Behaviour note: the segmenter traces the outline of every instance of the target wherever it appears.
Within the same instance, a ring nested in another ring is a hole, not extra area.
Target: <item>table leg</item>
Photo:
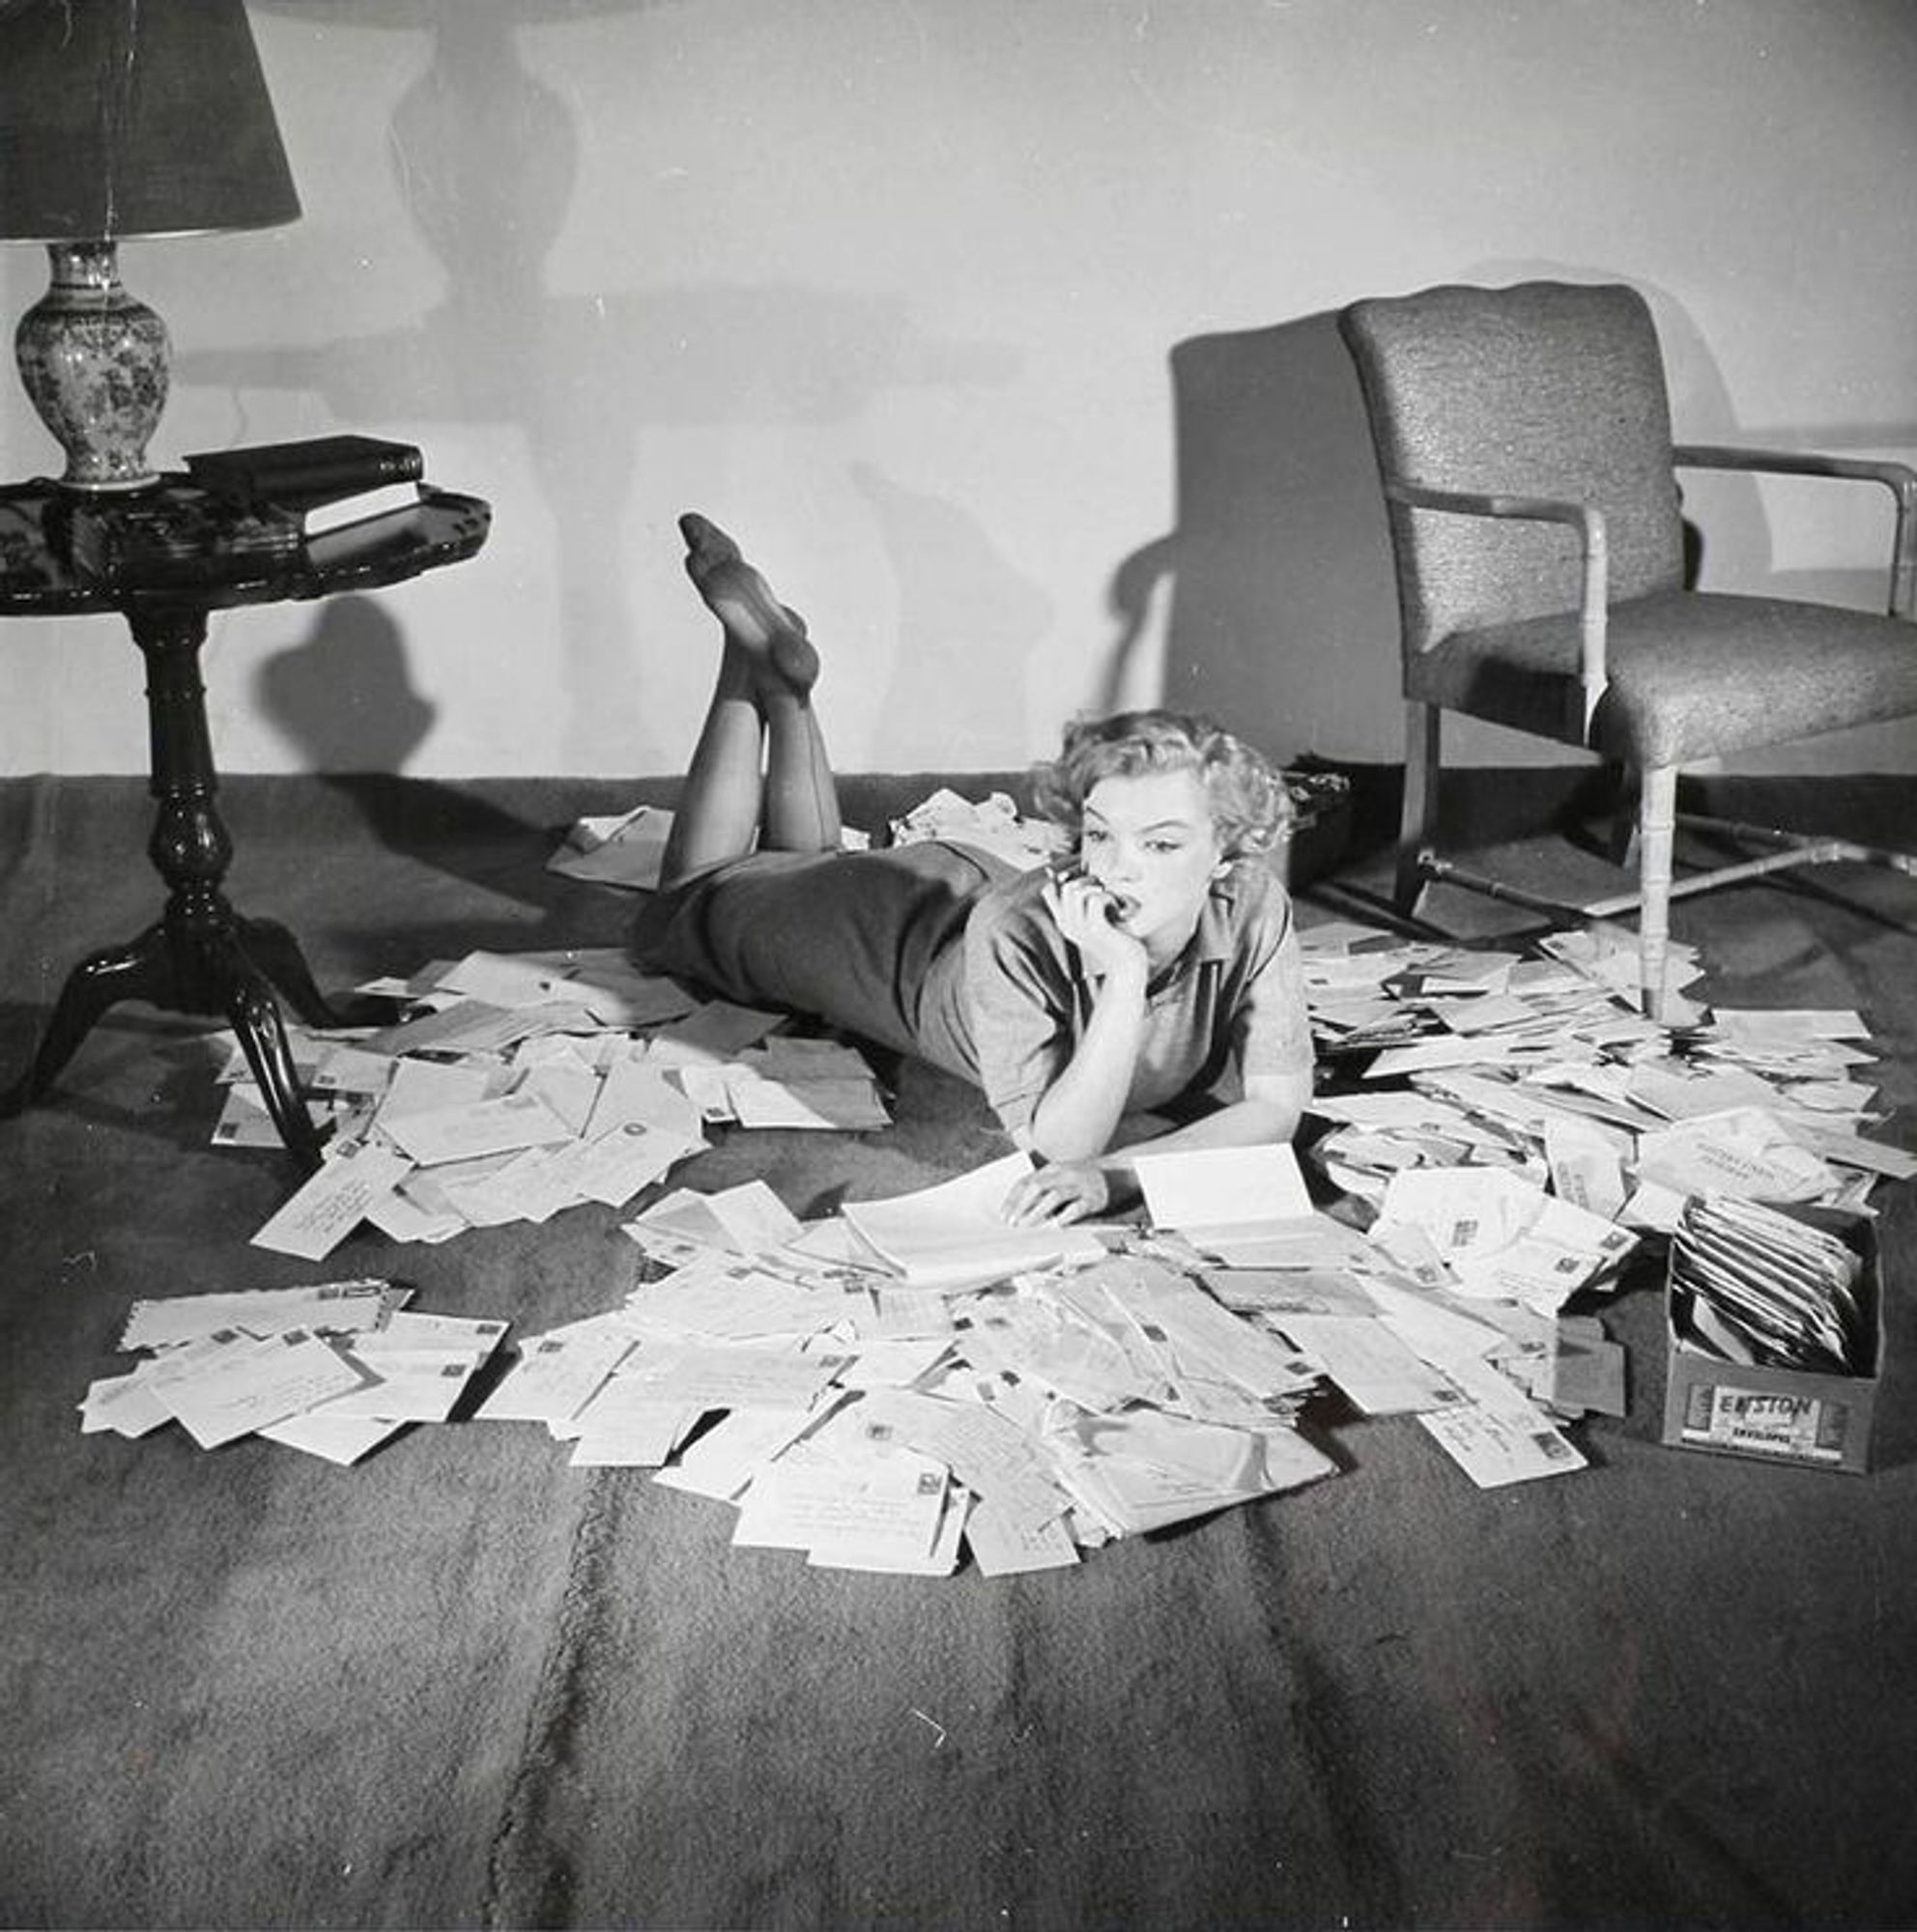
[[[97,1020],[113,1005],[129,998],[161,1005],[172,980],[166,934],[162,925],[154,925],[126,947],[104,950],[90,956],[70,974],[44,1029],[31,1069],[10,1094],[9,1111],[16,1111],[46,1094]]]
[[[321,1163],[321,1143],[301,1094],[282,1019],[272,986],[256,972],[235,980],[224,1009],[237,1034],[265,1104],[281,1139],[307,1174],[316,1171]]]
[[[159,803],[147,852],[170,891],[162,919],[129,946],[94,954],[69,977],[27,1078],[14,1092],[15,1105],[44,1094],[96,1022],[116,1003],[134,998],[172,1011],[224,1015],[235,1028],[271,1117],[290,1151],[307,1170],[319,1165],[319,1142],[301,1095],[274,992],[276,985],[300,1014],[316,1024],[336,1024],[339,1017],[320,993],[291,930],[273,921],[247,921],[235,912],[220,890],[234,848],[214,802],[216,786],[198,658],[208,625],[205,611],[168,605],[142,608],[129,615],[134,638],[147,662],[153,794]]]
[[[349,1023],[347,1016],[320,991],[295,935],[279,921],[234,915],[234,923],[245,954],[272,987],[310,1027],[335,1027]]]

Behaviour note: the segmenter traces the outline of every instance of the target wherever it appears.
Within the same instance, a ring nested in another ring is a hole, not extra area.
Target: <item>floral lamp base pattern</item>
[[[63,483],[75,490],[107,491],[141,488],[155,480],[145,454],[167,399],[170,345],[162,319],[124,289],[119,276],[116,245],[109,242],[48,244],[52,277],[46,294],[22,316],[15,334],[16,360],[24,389],[68,458]]]

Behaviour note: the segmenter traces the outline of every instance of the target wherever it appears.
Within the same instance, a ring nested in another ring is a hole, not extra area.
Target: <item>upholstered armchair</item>
[[[1627,286],[1534,282],[1498,289],[1453,286],[1353,303],[1339,318],[1367,402],[1398,570],[1407,724],[1406,788],[1396,871],[1397,904],[1414,911],[1433,878],[1501,895],[1554,914],[1598,918],[1638,911],[1643,999],[1653,1014],[1663,1010],[1671,898],[1794,865],[1867,860],[1917,874],[1917,858],[1836,839],[1735,828],[1772,849],[1758,857],[1673,877],[1677,774],[1685,764],[1917,712],[1917,472],[1902,465],[1787,452],[1674,445],[1660,345],[1645,299]],[[1457,867],[1436,851],[1442,716],[1452,710],[1589,751],[1624,768],[1637,785],[1637,891],[1576,906],[1520,892]],[[1872,482],[1894,492],[1897,513],[1885,614],[1688,588],[1677,470],[1684,467],[1731,468]]]

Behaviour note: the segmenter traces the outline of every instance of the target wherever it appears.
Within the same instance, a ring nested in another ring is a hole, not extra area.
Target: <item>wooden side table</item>
[[[162,915],[131,942],[99,951],[73,967],[52,1010],[30,1068],[5,1098],[14,1113],[45,1094],[95,1023],[121,1000],[139,1000],[175,1012],[224,1016],[234,1028],[278,1134],[305,1172],[320,1165],[320,1144],[299,1089],[276,995],[311,1025],[340,1024],[340,1016],[318,989],[296,938],[282,923],[238,914],[221,890],[234,846],[214,802],[217,784],[198,661],[212,611],[239,606],[302,600],[390,584],[470,557],[486,542],[491,510],[478,498],[422,487],[419,503],[267,554],[239,549],[247,522],[181,475],[168,475],[136,496],[149,507],[172,492],[206,534],[195,554],[92,574],[74,560],[72,525],[77,498],[45,479],[0,487],[0,615],[123,613],[147,665],[152,792],[158,806],[147,854],[169,891]],[[98,523],[116,515],[113,498],[94,497],[83,512]]]

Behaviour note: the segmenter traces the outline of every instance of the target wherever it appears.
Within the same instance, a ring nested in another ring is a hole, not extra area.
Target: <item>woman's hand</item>
[[[1089,967],[1105,977],[1135,970],[1142,980],[1149,968],[1144,946],[1111,921],[1111,898],[1098,883],[1081,871],[1053,876],[1043,889],[1043,897],[1066,941],[1077,949]]]
[[[1112,1194],[1108,1179],[1095,1161],[1049,1163],[1021,1178],[1012,1188],[1001,1210],[1005,1218],[1016,1225],[1054,1225],[1072,1222],[1099,1213],[1111,1204]]]

